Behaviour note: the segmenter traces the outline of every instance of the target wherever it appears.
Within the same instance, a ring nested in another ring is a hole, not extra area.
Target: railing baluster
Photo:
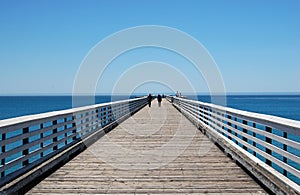
[[[27,137],[23,139],[22,144],[23,145],[27,145],[29,142],[29,134]],[[22,151],[22,155],[25,156],[29,154],[29,149],[30,148],[26,147],[27,148]],[[25,127],[24,129],[23,127],[23,132],[21,133],[25,134],[28,134],[29,132],[29,127]],[[23,167],[28,165],[29,161],[29,159],[28,159],[24,161],[23,160],[22,165]]]
[[[224,129],[223,124],[222,126],[223,122],[223,121],[221,117],[223,116],[223,114],[222,113],[218,113],[218,114],[220,117],[218,120],[219,121],[219,125],[218,126],[222,129]],[[225,133],[223,132],[220,133],[224,136],[225,136]]]
[[[40,129],[43,130],[44,126],[44,125],[42,122],[40,125]],[[41,142],[40,145],[41,150],[44,146],[44,142]],[[43,137],[43,132],[41,132],[40,135],[40,139],[43,139],[44,135]],[[44,155],[43,151],[43,149],[41,153],[40,154],[41,159]]]
[[[1,160],[1,166],[4,166],[5,164],[6,158],[4,156],[3,154],[3,156],[3,158]],[[2,155],[3,153],[4,154],[6,152],[6,147],[4,144],[1,148]],[[1,138],[2,141],[6,140],[6,133],[2,133],[2,140]],[[1,178],[5,176],[5,171],[2,171],[1,174]]]
[[[84,136],[90,131],[89,128],[89,122],[88,124],[89,120],[89,117],[88,119],[89,114],[89,110],[87,113],[86,111],[84,117],[85,115],[85,120],[84,118],[83,123],[87,123],[86,124],[84,128],[86,130],[83,130]]]
[[[237,137],[238,136],[237,131],[238,129],[236,123],[234,126],[235,130],[236,128],[235,135]],[[238,146],[238,142],[237,139],[235,139],[236,141],[235,142]],[[237,117],[234,118],[235,122],[237,122]]]
[[[225,124],[224,123],[224,120],[222,119],[220,119],[221,124]],[[222,125],[222,129],[225,130],[225,129],[224,125]],[[225,114],[221,113],[221,116],[224,117],[224,115]],[[222,134],[227,137],[229,137],[224,133]]]
[[[73,131],[72,129],[72,134],[75,135],[72,139],[72,141],[75,141],[77,139],[77,135],[75,134],[77,134],[76,121],[76,116],[72,115],[72,119],[73,123],[72,121],[72,127],[74,127]]]
[[[68,132],[66,132],[64,136],[66,138],[68,136]],[[65,145],[69,144],[68,143],[68,139],[65,140]],[[64,122],[66,123],[67,122],[67,118],[64,118]],[[65,124],[64,129],[67,129],[67,124]]]
[[[265,140],[266,142],[272,144],[272,139],[268,137],[266,137]],[[272,128],[267,126],[266,125],[266,130],[267,132],[272,133]],[[267,152],[265,153],[272,155],[272,151],[266,147],[265,151]],[[272,166],[272,162],[268,159],[266,159],[266,164],[269,164],[267,165]]]
[[[285,144],[283,144],[283,150],[286,151],[287,151],[287,145]],[[286,176],[287,176],[287,172],[284,168],[283,170],[283,175]],[[283,132],[283,137],[286,138],[287,138],[287,132]],[[283,162],[286,163],[287,163],[287,158],[283,156]]]
[[[253,141],[253,146],[256,147],[256,143],[257,142]],[[252,127],[253,126],[255,129],[256,127],[256,123],[253,123]],[[253,133],[253,137],[256,137],[256,133],[254,131]],[[256,158],[256,153],[257,152],[253,151],[253,154]]]
[[[248,139],[247,138],[243,136],[242,139],[243,141],[248,142]],[[243,127],[243,132],[247,134],[248,134],[248,130],[244,128]],[[241,122],[245,125],[246,125],[249,123],[245,120],[244,120]],[[244,145],[243,144],[243,149],[247,151],[248,150],[246,146]]]
[[[99,125],[99,116],[100,118],[99,114],[99,110],[100,109],[96,108],[96,112],[95,121],[97,125],[96,124],[96,128],[97,128],[101,127]]]
[[[58,124],[58,122],[59,121],[55,120],[53,121],[52,122],[53,127],[54,126]],[[57,134],[57,130],[58,132],[57,128],[54,128],[52,132],[52,134]],[[57,140],[57,135],[52,139],[53,143],[57,142],[58,138]],[[58,150],[56,149],[58,148],[56,144],[53,148],[53,151]]]
[[[232,132],[231,129],[226,130],[228,131],[228,139],[232,140],[232,137],[229,135],[233,133]],[[231,119],[231,115],[227,115],[227,118],[230,119]],[[231,123],[229,122],[226,123],[230,126],[231,126]]]
[[[204,107],[204,117],[205,115],[204,120],[205,122],[209,127],[210,125],[207,120],[208,120],[207,115],[207,107]]]

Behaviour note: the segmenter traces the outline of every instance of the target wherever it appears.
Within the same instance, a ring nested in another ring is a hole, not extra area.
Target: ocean
[[[227,107],[235,108],[236,109],[259,113],[277,116],[281,117],[300,121],[300,95],[229,95],[226,97],[227,103]],[[204,102],[211,103],[211,97],[206,95],[198,95],[198,100]]]
[[[230,95],[226,97],[227,101],[227,106],[233,108],[248,111],[272,115],[291,119],[300,121],[300,95]],[[72,96],[0,96],[0,120],[16,117],[53,111],[68,109],[72,108]],[[127,96],[95,96],[95,104],[126,99],[129,97]],[[211,103],[211,97],[207,95],[200,95],[196,98],[200,101],[207,102]],[[130,98],[134,98],[136,96],[130,96]]]
[[[72,96],[0,96],[0,120],[17,117],[27,115],[43,113],[53,111],[68,109],[72,108],[73,103],[72,100]],[[110,96],[104,95],[102,96],[95,96],[94,99],[95,99],[94,103],[97,104],[121,100],[128,99],[129,96]],[[81,96],[80,99],[85,100],[85,96]],[[81,106],[84,106],[88,104],[82,103],[81,102]],[[136,96],[130,96],[129,98],[133,98]]]

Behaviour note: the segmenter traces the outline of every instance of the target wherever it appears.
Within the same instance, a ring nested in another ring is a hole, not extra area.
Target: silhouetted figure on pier
[[[159,93],[157,97],[158,104],[159,108],[161,105],[162,97]]]
[[[152,97],[150,93],[147,98],[149,108],[150,106],[151,108],[151,105]]]

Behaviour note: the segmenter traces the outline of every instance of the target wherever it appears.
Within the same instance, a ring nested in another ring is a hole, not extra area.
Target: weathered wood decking
[[[170,104],[166,101],[162,102],[162,107],[158,108],[155,100],[151,108],[146,107],[124,122],[103,137],[83,152],[41,182],[28,192],[28,194],[59,194],[71,194],[80,193],[84,194],[123,193],[148,193],[152,194],[159,193],[181,193],[188,194],[192,193],[231,194],[262,194],[266,193],[257,183],[229,158],[178,111]]]

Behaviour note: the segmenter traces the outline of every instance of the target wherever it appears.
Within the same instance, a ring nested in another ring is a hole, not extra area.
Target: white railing
[[[176,107],[190,116],[202,126],[212,131],[216,132],[227,140],[231,144],[241,147],[244,151],[258,159],[268,166],[273,168],[281,174],[277,175],[283,175],[293,181],[299,193],[300,171],[299,169],[300,165],[300,121],[291,120],[279,117],[243,111],[239,110],[207,103],[185,99],[177,97],[168,97],[169,101],[173,102]]]
[[[1,150],[0,157],[0,174],[1,172],[0,186],[2,186],[24,173],[30,170],[36,166],[44,162],[48,159],[78,142],[86,137],[110,124],[130,115],[147,104],[147,97],[133,99],[101,104],[76,108],[65,110],[46,113],[3,120],[0,121],[0,146]]]

